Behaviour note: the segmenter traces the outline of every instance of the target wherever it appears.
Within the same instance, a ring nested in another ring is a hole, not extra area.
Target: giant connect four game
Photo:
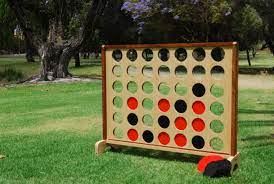
[[[119,146],[135,147],[204,156],[211,154],[220,155],[226,158],[237,155],[236,135],[237,131],[237,114],[238,62],[237,43],[230,42],[222,43],[162,44],[140,45],[106,45],[102,47],[103,73],[103,140],[105,144]]]

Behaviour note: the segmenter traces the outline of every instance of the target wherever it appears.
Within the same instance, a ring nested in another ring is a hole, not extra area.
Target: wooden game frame
[[[215,43],[186,43],[164,44],[148,44],[126,45],[106,45],[102,46],[102,77],[103,113],[103,140],[96,143],[95,149],[97,154],[101,154],[104,150],[107,145],[115,147],[120,146],[127,146],[166,151],[181,153],[191,154],[201,156],[206,156],[211,154],[218,155],[222,156],[234,162],[238,161],[239,154],[237,152],[237,112],[238,90],[238,44],[235,42],[217,42]],[[231,63],[231,83],[231,107],[230,111],[231,122],[230,141],[230,145],[229,152],[225,152],[225,153],[209,151],[196,150],[184,148],[178,148],[170,146],[161,146],[135,142],[131,142],[112,139],[108,137],[108,126],[107,119],[108,121],[107,106],[107,87],[108,83],[107,78],[107,58],[106,53],[108,50],[121,49],[142,49],[151,48],[156,49],[165,48],[169,49],[182,48],[197,48],[199,47],[212,48],[219,47],[223,47],[231,49]]]

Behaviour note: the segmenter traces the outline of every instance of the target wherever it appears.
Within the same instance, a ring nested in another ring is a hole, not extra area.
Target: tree
[[[262,32],[263,32],[265,44],[263,45],[262,49],[267,48],[269,48],[273,55],[274,55],[274,13],[274,0],[247,0],[246,4],[247,3],[249,4],[255,9],[256,9],[262,19],[263,23]]]
[[[14,17],[11,12],[6,1],[4,0],[0,0],[0,40],[0,50],[10,51],[14,51],[14,48],[16,48],[16,43],[13,36],[13,29],[15,28],[16,24],[14,20]]]
[[[68,70],[69,61],[80,49],[90,37],[92,37],[97,26],[100,17],[103,13],[106,6],[107,6],[108,0],[94,0],[90,1],[82,0],[36,0],[32,1],[28,0],[6,0],[17,18],[19,24],[22,29],[27,40],[29,40],[31,45],[37,52],[41,59],[41,79],[47,80],[51,72],[54,78],[63,78],[71,75]],[[69,27],[74,20],[79,23],[75,28],[74,34],[69,34]]]
[[[262,30],[263,22],[257,11],[254,8],[247,4],[244,4],[243,6],[234,11],[233,17],[232,30],[234,35],[234,39],[238,41],[240,46],[240,50],[245,50],[247,54],[247,58],[249,66],[251,66],[250,56],[249,52],[258,44],[261,39],[262,41]]]
[[[137,31],[145,40],[153,35],[154,38],[159,36],[156,41],[162,40],[160,42],[173,41],[196,42],[205,41],[203,42],[214,41],[227,41],[232,39],[231,35],[228,30],[228,25],[227,23],[231,14],[231,1],[227,0],[186,0],[182,1],[178,0],[143,0],[139,1],[133,0],[128,0],[123,4],[122,9],[130,14],[138,26]]]

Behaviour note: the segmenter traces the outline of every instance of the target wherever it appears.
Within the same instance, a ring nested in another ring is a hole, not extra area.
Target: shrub
[[[4,66],[4,70],[2,71],[0,71],[0,80],[6,80],[10,82],[11,81],[17,81],[23,78],[23,75],[21,71],[17,71],[14,67],[6,66]]]

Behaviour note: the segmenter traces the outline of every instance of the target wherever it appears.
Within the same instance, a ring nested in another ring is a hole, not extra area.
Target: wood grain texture
[[[107,49],[124,48],[128,48],[126,49],[133,48],[163,48],[161,47],[167,48],[177,47],[175,48],[183,47],[215,47],[228,46],[232,46],[238,44],[235,42],[210,42],[206,43],[174,43],[156,44],[140,44],[122,45],[105,45],[106,50]]]
[[[181,44],[166,44],[124,45],[106,46],[102,49],[103,75],[103,136],[106,140],[108,144],[112,144],[137,147],[198,155],[204,156],[210,154],[215,154],[222,155],[226,157],[237,153],[237,135],[237,90],[238,74],[237,43],[232,42],[226,43],[207,43]],[[204,114],[200,115],[193,114],[191,106],[197,100],[202,100],[207,108]],[[206,94],[202,97],[197,98],[192,93],[191,87],[197,83],[202,83],[206,88]],[[190,123],[196,118],[201,118],[205,121],[206,127],[203,132],[195,132]],[[212,49],[216,47],[222,47],[225,52],[225,58],[219,62],[213,60],[211,54]],[[210,109],[211,103],[220,102],[224,105],[225,111],[221,116],[217,116],[211,113]],[[216,119],[222,121],[225,127],[224,131],[220,133],[213,132],[210,128],[210,122]],[[224,77],[220,80],[215,80],[211,75],[211,69],[215,66],[220,66],[225,70]],[[191,140],[196,135],[202,136],[206,143],[203,149],[200,150],[193,147]],[[182,116],[187,120],[188,124],[187,128],[183,131],[178,130],[174,125],[175,118]],[[160,111],[157,105],[159,100],[164,98],[169,100],[171,105],[171,110],[166,113]],[[223,97],[218,98],[214,97],[210,94],[210,90],[214,83],[223,88],[225,93]],[[174,107],[175,101],[183,99],[188,105],[187,111],[183,114],[175,111]],[[204,61],[197,61],[192,57],[193,50],[198,47],[202,47],[206,53]],[[160,115],[165,115],[169,117],[171,125],[169,129],[163,129],[158,125],[157,120]],[[179,62],[175,56],[175,51],[182,47],[186,48],[188,58],[184,62]],[[188,94],[185,96],[179,96],[173,89],[178,83],[182,83],[188,87]],[[214,150],[210,145],[210,141],[216,137],[220,138],[224,144],[223,150],[218,151]],[[174,137],[181,133],[187,137],[187,144],[182,148],[178,147],[174,141]],[[206,73],[203,79],[197,79],[192,73],[195,66],[201,66],[205,68]],[[168,61],[164,62],[157,57],[160,48],[168,48],[170,53],[170,57]],[[156,56],[149,63],[142,58],[142,53],[145,48],[150,48]],[[154,102],[154,108],[150,111],[144,110],[141,106],[144,98],[151,98]],[[170,137],[170,142],[167,146],[161,145],[157,137],[162,132],[166,132]],[[154,140],[148,145],[142,138],[142,132],[148,130],[152,131],[154,135]],[[170,72],[170,76],[166,78],[158,76],[158,68],[163,65],[169,66]],[[127,100],[131,97],[135,97],[139,102],[139,107],[133,111],[127,107]],[[166,96],[162,94],[157,90],[159,85],[164,82],[169,85],[171,89],[170,94]],[[175,74],[175,69],[180,66],[185,66],[188,71],[184,79],[178,78]],[[136,129],[140,135],[134,143],[127,138],[127,131],[130,129]],[[139,121],[136,126],[131,126],[127,121],[127,115],[133,112],[138,116]],[[150,114],[154,120],[154,125],[151,127],[143,126],[142,119],[145,114]],[[142,86],[146,81],[150,81],[153,85],[154,91],[152,94],[147,94],[142,91]],[[134,47],[138,56],[137,60],[133,62],[127,59],[127,50]],[[127,91],[127,86],[130,81],[135,81],[138,85],[138,90],[135,95]],[[153,67],[153,74],[150,79],[142,74],[143,67],[147,65]],[[113,100],[116,96],[122,97],[124,103],[121,109],[114,107]],[[112,58],[112,52],[117,49],[121,50],[123,58],[118,62]],[[113,85],[115,81],[120,81],[124,87],[122,92],[118,93],[113,90]],[[123,116],[122,124],[114,123],[113,115],[117,112],[121,112]],[[137,76],[132,77],[127,74],[128,67],[134,65],[137,69]],[[119,140],[113,133],[116,128],[120,128],[125,136]],[[116,66],[122,67],[123,73],[119,76],[115,76],[112,69]]]
[[[233,65],[232,72],[232,98],[233,96],[232,103],[232,108],[231,115],[232,119],[231,136],[231,155],[233,155],[233,156],[237,154],[237,131],[238,125],[237,127],[238,121],[238,117],[237,119],[238,111],[238,44],[237,44],[233,46],[233,56],[232,67]]]
[[[106,99],[106,52],[105,45],[103,45],[102,48],[101,52],[102,62],[102,93],[103,105],[102,110],[103,108],[103,126],[102,124],[103,131],[102,129],[103,133],[103,139],[106,140],[107,138],[107,117],[106,106],[107,108]]]

